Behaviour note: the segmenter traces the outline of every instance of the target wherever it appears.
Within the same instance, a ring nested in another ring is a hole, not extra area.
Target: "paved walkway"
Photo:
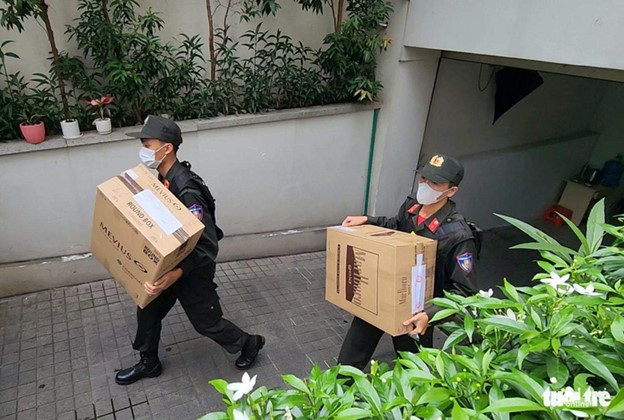
[[[136,324],[134,303],[113,280],[97,282],[8,298],[0,300],[0,419],[96,419],[166,418],[191,419],[212,411],[225,409],[220,396],[207,381],[218,378],[239,382],[242,373],[233,366],[236,355],[230,355],[209,339],[195,332],[178,303],[164,320],[160,354],[165,369],[159,378],[146,379],[125,387],[114,384],[115,370],[136,364],[138,355],[130,348]],[[225,316],[247,331],[266,335],[267,343],[250,373],[258,375],[258,384],[270,387],[284,386],[280,375],[288,373],[306,377],[314,363],[327,367],[333,365],[351,318],[348,314],[324,300],[325,253],[314,253],[219,264],[216,276]],[[379,348],[377,358],[390,361],[393,355],[390,342],[386,337]]]
[[[225,409],[220,396],[207,381],[217,378],[240,382],[241,373],[233,366],[237,355],[228,354],[212,341],[195,333],[178,303],[164,320],[160,355],[164,365],[163,374],[158,378],[142,380],[125,388],[114,383],[115,370],[133,365],[138,358],[131,345],[136,326],[135,305],[113,279],[0,300],[0,419],[119,419],[142,418],[167,419],[193,419],[209,412]],[[306,377],[315,362],[323,367],[333,366],[352,316],[324,301],[325,252],[218,264],[216,276],[225,316],[247,331],[266,335],[267,343],[250,373],[258,375],[257,383],[271,388],[284,386],[280,375],[288,373]],[[537,267],[532,262],[538,254],[528,251],[508,251],[508,247],[526,240],[516,229],[504,228],[487,232],[478,269],[482,289],[495,288],[505,276],[515,284],[528,284]],[[374,357],[379,360],[390,361],[395,357],[387,334],[380,344]],[[439,346],[440,337],[433,343]]]

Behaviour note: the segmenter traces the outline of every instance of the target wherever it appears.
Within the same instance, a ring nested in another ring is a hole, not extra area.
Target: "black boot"
[[[265,338],[260,335],[251,335],[244,346],[238,359],[236,360],[235,365],[238,369],[244,370],[252,367],[255,362],[259,352],[263,347],[265,343]]]
[[[116,383],[120,385],[128,385],[146,377],[156,377],[160,375],[162,371],[162,365],[157,356],[148,356],[142,353],[141,355],[141,359],[137,364],[130,368],[123,369],[118,372],[115,377]]]

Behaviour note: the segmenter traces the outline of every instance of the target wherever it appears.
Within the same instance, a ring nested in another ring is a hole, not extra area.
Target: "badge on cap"
[[[438,155],[434,155],[431,159],[429,163],[433,166],[438,167],[438,168],[442,166],[444,162],[444,158],[442,156]]]
[[[466,273],[471,273],[473,268],[473,254],[468,252],[457,256],[457,262],[460,269]]]
[[[189,208],[190,212],[201,221],[203,218],[203,216],[204,212],[202,207],[198,204],[194,204],[190,207]]]

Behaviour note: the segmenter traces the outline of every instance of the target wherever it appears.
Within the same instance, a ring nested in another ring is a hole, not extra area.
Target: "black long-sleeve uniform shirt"
[[[197,244],[191,253],[177,266],[183,270],[183,277],[187,276],[192,272],[207,266],[214,264],[219,249],[218,242],[222,234],[215,221],[215,206],[214,201],[207,187],[201,178],[190,171],[191,166],[187,162],[181,163],[177,160],[164,177],[158,177],[172,193],[194,214],[201,220],[205,227]]]
[[[375,225],[411,233],[438,241],[436,260],[434,297],[442,297],[444,290],[467,296],[476,293],[478,289],[476,284],[475,261],[477,257],[477,250],[474,238],[471,230],[463,216],[455,210],[455,203],[449,200],[443,207],[420,224],[416,223],[421,206],[413,195],[408,196],[400,208],[396,216],[391,218],[368,216],[368,222]],[[430,319],[440,309],[432,305],[425,310]]]

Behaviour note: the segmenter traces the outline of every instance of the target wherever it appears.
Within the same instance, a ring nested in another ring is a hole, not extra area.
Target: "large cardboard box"
[[[333,303],[393,336],[403,335],[409,331],[401,323],[424,309],[425,301],[433,297],[436,253],[437,243],[433,240],[411,234],[370,225],[354,227],[331,227],[327,229],[326,276],[326,300]]]
[[[98,185],[91,236],[91,251],[111,274],[125,289],[142,309],[157,296],[148,296],[143,287],[144,282],[152,283],[164,274],[174,268],[193,250],[201,235],[204,225],[142,164]]]

